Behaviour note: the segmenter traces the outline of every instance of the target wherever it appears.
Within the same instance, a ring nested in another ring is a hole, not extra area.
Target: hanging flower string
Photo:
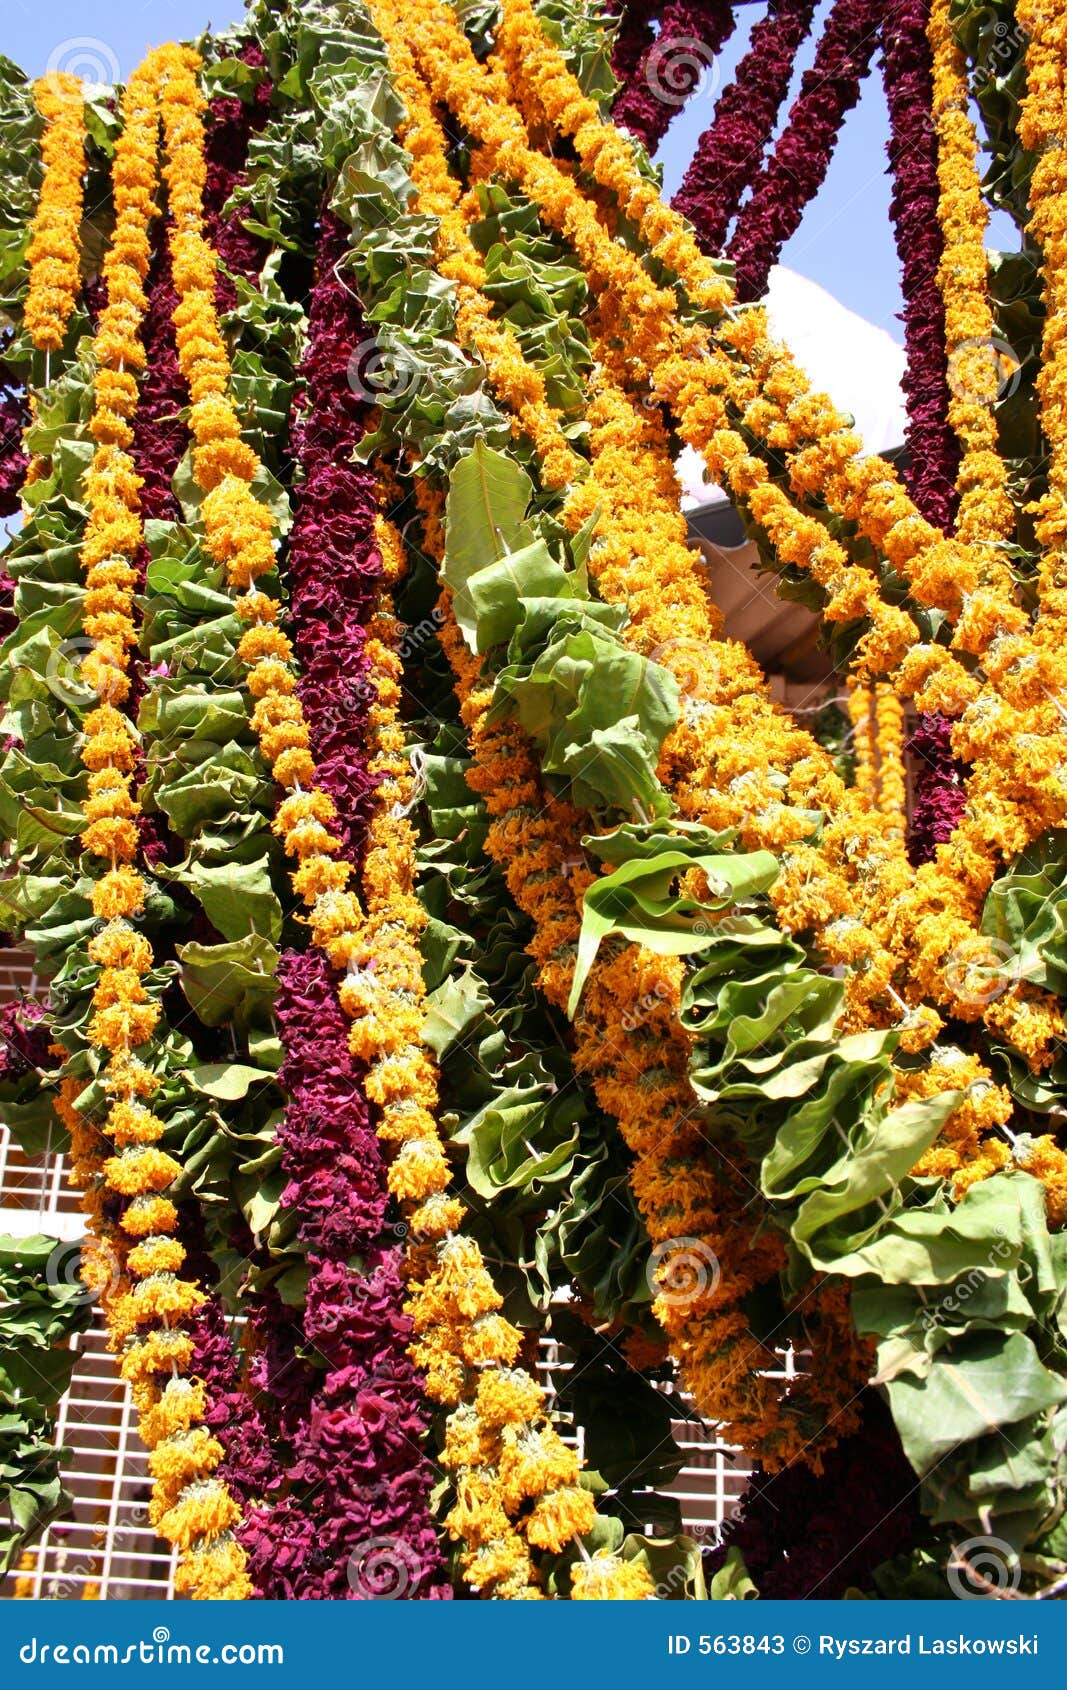
[[[754,26],[748,48],[731,81],[717,101],[713,121],[700,138],[671,206],[693,224],[701,250],[710,255],[720,255],[744,194],[757,175],[789,87],[796,58],[812,24],[816,0],[772,0],[765,15]]]
[[[149,1515],[158,1532],[181,1550],[177,1588],[198,1597],[242,1598],[250,1593],[242,1552],[231,1535],[241,1512],[224,1484],[212,1476],[224,1452],[201,1425],[206,1405],[204,1386],[184,1377],[193,1346],[181,1323],[205,1301],[200,1286],[179,1276],[186,1252],[174,1236],[178,1211],[165,1193],[182,1169],[158,1144],[166,1128],[147,1102],[164,1082],[153,1064],[161,1011],[148,980],[154,963],[151,945],[131,924],[143,910],[146,885],[137,867],[139,806],[131,789],[137,763],[137,737],[121,706],[130,693],[130,652],[137,642],[131,607],[138,574],[132,563],[142,536],[138,497],[140,483],[129,453],[139,389],[133,372],[145,363],[138,329],[146,304],[143,286],[150,259],[149,221],[154,214],[159,88],[175,51],[153,52],[127,85],[115,170],[115,234],[103,268],[108,295],[94,343],[96,374],[92,430],[97,447],[85,482],[89,516],[81,553],[86,583],[83,626],[92,643],[81,672],[102,703],[85,718],[82,759],[89,776],[82,843],[86,853],[110,866],[92,885],[91,909],[104,926],[88,943],[88,958],[100,968],[87,1038],[106,1057],[105,1086],[112,1102],[100,1136],[114,1151],[96,1165],[98,1178],[125,1203],[121,1229],[138,1241],[123,1254],[132,1286],[106,1304],[113,1345],[127,1345],[121,1369],[132,1390],[155,1484]]]
[[[823,184],[845,114],[855,106],[873,59],[883,7],[881,0],[835,0],[821,34],[812,68],[806,72],[786,126],[741,212],[727,250],[738,275],[738,296],[743,302],[758,299],[765,293],[771,269],[787,240],[798,228],[804,211]]]
[[[928,115],[933,111],[933,81],[927,29],[931,10],[930,0],[896,0],[887,10],[882,29],[883,78],[890,119],[889,155],[893,181],[890,209],[901,268],[906,365],[903,382],[907,413],[906,439],[909,460],[904,482],[924,518],[949,533],[957,513],[955,487],[961,449],[949,419],[948,361],[945,348],[945,307],[937,280],[945,247],[938,219],[937,135]]]
[[[937,132],[939,193],[937,212],[944,243],[938,277],[944,304],[944,329],[950,395],[949,418],[963,448],[957,483],[959,502],[957,532],[966,542],[995,547],[1015,534],[1015,511],[1008,490],[1006,465],[999,451],[996,405],[1005,375],[1003,367],[1005,352],[995,339],[985,243],[987,220],[977,164],[978,140],[969,111],[969,88],[950,19],[950,0],[930,0],[929,36],[933,62],[932,110]],[[987,567],[991,587],[1014,605],[1010,572],[994,551]]]
[[[647,47],[633,75],[616,100],[613,110],[613,120],[640,140],[651,156],[655,152],[676,114],[699,86],[735,28],[735,9],[729,0],[668,0],[661,10],[657,35]]]
[[[80,253],[86,132],[81,80],[65,71],[53,71],[33,84],[34,100],[45,125],[41,143],[44,176],[28,249],[30,277],[24,322],[37,349],[50,353],[61,349],[81,288]]]

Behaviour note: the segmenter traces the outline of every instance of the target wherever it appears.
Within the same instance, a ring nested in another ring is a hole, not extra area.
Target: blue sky
[[[888,131],[884,95],[877,69],[866,83],[860,105],[847,117],[825,185],[783,255],[785,263],[823,285],[845,304],[900,339],[898,266],[888,212],[890,190],[885,149]],[[166,39],[193,35],[209,24],[221,28],[240,18],[244,8],[238,0],[37,0],[5,0],[0,25],[0,50],[32,74],[39,74],[51,63],[95,79],[125,78],[147,47]],[[728,79],[745,46],[751,21],[761,16],[762,6],[742,7],[740,26],[721,56],[707,87],[675,120],[662,150],[667,190],[674,190],[714,106],[714,87]],[[813,38],[797,60],[793,88],[812,59]],[[822,0],[816,25],[829,9],[830,0]]]

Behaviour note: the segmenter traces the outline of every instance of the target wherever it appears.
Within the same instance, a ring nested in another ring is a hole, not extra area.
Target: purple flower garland
[[[718,100],[712,122],[701,136],[672,207],[691,221],[703,252],[713,256],[720,254],[744,192],[750,186],[769,143],[788,89],[797,52],[810,30],[817,0],[772,0],[767,13],[754,27],[747,52],[739,63],[734,78]]]
[[[789,121],[739,217],[727,254],[736,266],[738,298],[747,303],[765,294],[770,270],[799,224],[804,211],[823,183],[844,116],[858,101],[861,82],[868,75],[877,41],[883,9],[882,0],[836,0],[818,44],[814,65],[803,76],[799,95],[790,112]]]
[[[915,795],[908,839],[910,860],[917,866],[933,858],[938,846],[947,842],[961,819],[966,805],[965,783],[969,767],[953,755],[951,745],[952,719],[937,713],[920,716],[915,731],[904,746],[914,759]]]
[[[407,1353],[412,1327],[403,1312],[402,1248],[385,1222],[388,1200],[380,1151],[329,967],[319,954],[288,951],[279,965],[278,1020],[287,1055],[282,1077],[291,1099],[280,1134],[289,1182],[284,1198],[299,1217],[300,1238],[309,1248],[309,1279],[304,1320],[305,1345],[326,1365],[319,1390],[294,1435],[288,1494],[274,1507],[250,1514],[240,1533],[258,1590],[270,1598],[370,1600],[386,1595],[445,1600],[451,1597],[426,1499],[434,1476],[424,1453],[425,1423],[417,1375]],[[362,1260],[360,1272],[347,1265],[354,1255]]]
[[[730,1547],[738,1547],[763,1600],[841,1599],[849,1587],[868,1588],[874,1569],[911,1546],[919,1519],[917,1478],[905,1458],[887,1408],[872,1390],[864,1393],[864,1421],[858,1432],[827,1453],[822,1478],[799,1462],[769,1477],[756,1470],[735,1516],[726,1523],[721,1544],[705,1556],[709,1576],[719,1569]]]
[[[628,129],[653,155],[675,114],[693,92],[703,72],[709,67],[735,28],[735,9],[727,0],[669,0],[663,10],[658,35],[645,50],[631,80],[613,105],[613,122]]]
[[[5,363],[0,360],[0,519],[12,515],[19,509],[20,495],[28,465],[28,460],[22,449],[23,433],[29,422],[29,412],[22,384]]]
[[[403,1312],[402,1248],[387,1221],[390,1205],[381,1150],[329,966],[318,953],[287,951],[279,963],[276,1013],[286,1056],[281,1080],[291,1100],[279,1133],[287,1182],[281,1200],[295,1214],[310,1268],[303,1327],[305,1344],[326,1369],[306,1414],[293,1429],[289,1492],[274,1506],[251,1514],[240,1531],[257,1589],[270,1598],[369,1600],[388,1597],[448,1600],[452,1595],[427,1504],[434,1475],[425,1454],[426,1421],[423,1395],[410,1357],[411,1322]],[[364,432],[364,405],[347,378],[352,352],[367,336],[359,306],[338,269],[348,241],[343,224],[324,212],[304,365],[305,407],[294,434],[304,478],[288,548],[294,642],[302,672],[300,689],[320,778],[339,808],[337,829],[358,861],[374,793],[367,767],[366,712],[373,691],[364,653],[364,624],[376,602],[382,567],[374,536],[376,489],[373,473],[352,463],[350,454]]]
[[[950,531],[958,503],[955,485],[960,459],[959,443],[949,421],[944,307],[938,280],[938,268],[944,249],[938,214],[937,137],[932,125],[933,79],[927,32],[931,0],[895,0],[883,24],[884,76],[891,123],[889,154],[894,184],[891,209],[902,272],[907,369],[904,380],[908,420],[906,437],[911,461],[904,473],[908,490],[925,517],[945,531]]]
[[[338,268],[347,249],[347,232],[332,213],[323,213],[318,278],[312,299],[308,346],[302,370],[307,402],[293,435],[304,476],[289,542],[294,643],[302,674],[300,694],[309,725],[320,785],[332,796],[339,810],[338,831],[350,860],[361,861],[366,826],[373,809],[373,785],[367,772],[364,727],[373,685],[364,651],[364,623],[375,602],[383,568],[374,536],[376,481],[373,472],[350,461],[364,430],[364,399],[348,378],[352,351],[367,339],[367,331],[350,288]]]
[[[630,86],[644,57],[654,40],[653,21],[659,8],[660,0],[633,0],[629,3],[619,4],[619,0],[614,0],[604,8],[608,14],[620,16],[620,23],[612,48],[612,69],[622,86],[620,93]]]

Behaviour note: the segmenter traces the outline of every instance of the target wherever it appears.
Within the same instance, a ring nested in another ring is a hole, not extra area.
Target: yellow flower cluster
[[[944,242],[938,280],[944,304],[950,389],[949,416],[964,449],[957,484],[961,499],[956,532],[965,541],[994,543],[1011,537],[1015,526],[1015,510],[1008,492],[1006,466],[999,452],[996,407],[1002,376],[1000,351],[995,343],[985,241],[987,218],[977,166],[977,136],[969,112],[969,90],[962,57],[952,29],[949,0],[932,0],[928,28],[933,70],[933,115],[938,137],[939,221]],[[1011,574],[1004,564],[996,565],[994,552],[988,568],[987,589],[1001,594],[1004,606],[1014,607]]]
[[[881,812],[889,825],[885,836],[886,846],[899,853],[903,851],[907,827],[907,781],[904,757],[904,712],[902,704],[891,686],[885,683],[871,685],[853,680],[847,686],[848,711],[852,727],[851,746],[855,760],[854,788],[868,806]]]
[[[75,75],[55,70],[33,84],[34,101],[45,125],[41,141],[44,174],[28,250],[29,280],[24,321],[36,348],[48,352],[61,348],[80,290],[80,232],[82,217],[86,135],[81,82]]]
[[[1042,427],[1049,446],[1048,488],[1037,506],[1037,535],[1044,551],[1039,574],[1040,615],[1035,633],[1040,667],[1055,694],[1064,695],[1063,666],[1053,666],[1057,643],[1061,643],[1067,596],[1067,171],[1063,127],[1063,68],[1067,51],[1067,17],[1047,0],[1018,0],[1018,23],[1029,35],[1026,58],[1027,92],[1020,109],[1019,132],[1022,145],[1036,156],[1031,181],[1029,234],[1041,250],[1046,313],[1038,387]]]

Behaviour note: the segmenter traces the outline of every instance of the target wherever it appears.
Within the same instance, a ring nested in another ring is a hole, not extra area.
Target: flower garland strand
[[[44,176],[28,249],[29,283],[24,320],[35,347],[47,353],[60,350],[81,289],[80,252],[86,132],[81,80],[67,72],[53,71],[33,84],[34,101],[45,125],[41,141]]]
[[[836,0],[821,34],[812,68],[805,73],[786,126],[738,218],[727,252],[736,269],[738,299],[747,302],[764,296],[771,268],[824,181],[845,114],[855,106],[873,58],[883,7],[881,0]]]
[[[138,388],[130,369],[142,368],[146,357],[138,337],[150,256],[149,221],[154,214],[159,84],[173,58],[173,49],[152,53],[127,84],[115,164],[115,234],[104,265],[107,298],[94,343],[96,368],[92,430],[97,445],[85,483],[89,513],[81,554],[86,583],[83,626],[92,643],[81,673],[102,701],[85,719],[82,761],[89,772],[84,851],[110,864],[91,889],[92,912],[105,925],[88,943],[88,958],[100,967],[87,1037],[106,1057],[105,1086],[112,1103],[99,1137],[115,1151],[98,1164],[95,1145],[75,1142],[75,1162],[127,1203],[120,1226],[137,1241],[124,1257],[132,1288],[106,1303],[113,1346],[128,1345],[120,1371],[130,1384],[155,1484],[148,1514],[157,1531],[182,1552],[176,1588],[198,1597],[241,1599],[250,1593],[244,1557],[232,1534],[241,1512],[216,1472],[223,1449],[200,1425],[206,1409],[206,1389],[182,1375],[191,1358],[192,1342],[180,1323],[206,1300],[198,1284],[178,1277],[186,1254],[175,1236],[177,1209],[164,1194],[182,1169],[157,1143],[166,1128],[147,1103],[164,1081],[149,1065],[161,1010],[144,983],[154,961],[150,943],[131,925],[144,907],[145,883],[137,868],[139,807],[130,789],[138,760],[133,727],[119,707],[130,693],[129,665],[136,634],[131,613],[137,574],[132,562],[142,537],[137,477],[129,453]],[[73,1111],[69,1087],[63,1102]]]
[[[629,130],[653,155],[675,115],[697,88],[708,69],[732,34],[736,23],[735,7],[730,0],[668,0],[661,10],[658,33],[645,51],[634,74],[617,99],[612,114],[616,124]]]
[[[730,83],[717,100],[713,121],[700,138],[671,206],[692,223],[701,249],[708,255],[720,255],[744,194],[758,172],[790,84],[796,58],[810,30],[817,0],[772,0],[765,15],[753,27],[749,46]]]
[[[979,178],[977,133],[969,112],[969,90],[962,55],[956,44],[950,16],[951,0],[931,0],[928,26],[933,65],[932,110],[937,133],[939,194],[936,211],[943,238],[943,255],[937,275],[944,305],[944,326],[950,389],[948,415],[962,447],[957,486],[959,498],[957,534],[968,543],[994,546],[1015,534],[1015,511],[1008,489],[1007,467],[999,451],[996,407],[1002,381],[1002,353],[995,340],[985,241],[988,218]],[[1012,589],[1001,564],[999,587],[1006,595]]]

